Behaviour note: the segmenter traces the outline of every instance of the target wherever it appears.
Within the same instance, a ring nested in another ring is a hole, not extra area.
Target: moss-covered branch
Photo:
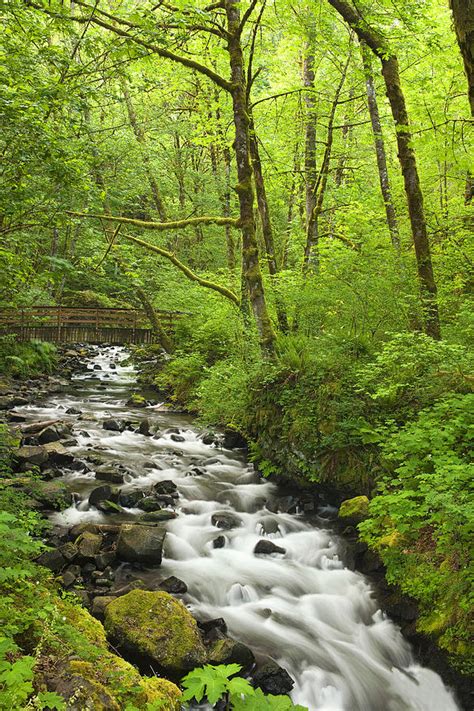
[[[234,218],[228,217],[204,216],[190,218],[182,220],[162,222],[145,221],[137,219],[105,214],[98,214],[67,211],[67,214],[74,216],[81,217],[95,218],[115,222],[134,225],[145,229],[161,231],[180,229],[190,226],[202,225],[204,224],[208,225],[212,224],[220,226],[231,225],[229,226],[239,227],[239,220]]]
[[[201,277],[196,274],[184,264],[171,252],[162,248],[130,235],[122,234],[122,238],[132,242],[169,260],[191,280],[196,282],[203,287],[208,288],[217,292],[228,299],[238,307],[240,304],[238,297],[230,290],[223,286]]]

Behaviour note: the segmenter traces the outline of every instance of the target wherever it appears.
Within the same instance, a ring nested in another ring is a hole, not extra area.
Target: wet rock
[[[102,366],[99,364],[94,364],[93,367],[94,370],[98,370],[98,371],[102,370]]]
[[[215,618],[202,622],[198,622],[198,625],[202,631],[205,636],[207,641],[214,641],[223,637],[227,632],[227,625],[224,618]]]
[[[113,431],[120,432],[124,431],[125,427],[124,423],[112,418],[108,418],[103,421],[103,429],[109,431]]]
[[[277,545],[268,539],[261,539],[256,545],[253,551],[255,555],[269,555],[277,553],[278,554],[286,554],[286,549],[283,548]]]
[[[272,516],[267,516],[259,520],[259,524],[262,530],[265,534],[275,534],[280,531],[279,526],[278,520]]]
[[[126,405],[129,407],[137,407],[142,408],[146,407],[147,403],[146,399],[141,395],[136,393],[134,393],[131,398],[127,401]]]
[[[48,455],[48,463],[53,465],[66,467],[73,463],[75,457],[67,451],[63,444],[59,442],[51,442],[44,445]]]
[[[122,506],[126,508],[133,508],[137,507],[139,502],[144,498],[143,492],[136,490],[126,491],[128,492],[121,491],[119,494],[118,503]]]
[[[186,438],[181,435],[175,434],[171,434],[170,437],[171,440],[175,442],[183,442],[187,441],[184,439]]]
[[[118,471],[114,469],[100,469],[96,471],[96,478],[102,480],[115,484],[123,484],[124,480],[124,473]]]
[[[46,551],[39,556],[36,560],[37,563],[47,568],[53,572],[59,572],[67,565],[67,561],[58,549],[54,549],[49,551]]]
[[[196,621],[182,603],[165,592],[151,592],[135,590],[107,605],[105,609],[105,628],[109,638],[123,650],[149,659],[166,672],[173,675],[180,675],[206,662],[206,652],[200,636]]]
[[[211,433],[205,433],[202,437],[202,442],[206,445],[211,445],[215,443],[216,439],[215,435]]]
[[[81,460],[74,460],[68,467],[69,470],[80,472],[86,472],[91,471],[90,467],[83,461]]]
[[[173,507],[176,505],[177,501],[175,496],[167,495],[161,495],[155,497],[157,502],[158,502],[159,507],[164,507],[168,506]]]
[[[79,566],[72,565],[67,568],[62,574],[61,579],[62,585],[66,588],[70,587],[76,583],[78,583],[81,576],[81,570]]]
[[[262,689],[263,693],[275,695],[284,695],[289,693],[292,689],[294,685],[294,681],[285,669],[272,660],[265,661],[265,663],[258,667],[257,671],[253,675],[253,685]]]
[[[97,508],[104,513],[108,514],[117,513],[122,513],[123,509],[118,504],[113,501],[109,500],[104,500],[97,504]]]
[[[68,562],[72,562],[77,556],[79,551],[75,544],[71,542],[66,542],[68,543],[63,544],[59,549],[61,553]]]
[[[95,557],[99,552],[102,545],[102,535],[86,531],[80,535],[76,542],[79,555],[83,560],[95,560]],[[95,569],[95,564],[92,568]]]
[[[114,551],[110,551],[106,552],[102,552],[95,556],[94,561],[97,569],[103,571],[113,563],[115,562],[116,556]]]
[[[93,598],[91,610],[91,614],[98,619],[103,620],[105,612],[107,605],[114,601],[116,598],[112,596],[107,596],[98,596]]]
[[[138,428],[138,433],[145,436],[151,436],[150,427],[150,423],[148,419],[145,419],[140,422],[140,424]]]
[[[48,461],[48,452],[43,446],[25,445],[14,452],[15,459],[23,470],[36,466],[40,466]]]
[[[152,512],[159,511],[161,507],[158,499],[151,496],[140,499],[137,504],[137,507],[146,512]]]
[[[213,548],[217,549],[221,548],[225,548],[226,540],[224,535],[220,535],[213,540]]]
[[[145,513],[139,517],[139,521],[148,522],[162,522],[170,520],[177,518],[177,514],[173,511],[165,510],[159,510],[155,511],[152,511]]]
[[[170,576],[161,582],[159,586],[161,590],[165,590],[164,591],[174,595],[179,594],[185,594],[188,589],[186,583],[178,578],[174,576]]]
[[[117,557],[122,560],[134,563],[161,565],[162,552],[166,531],[162,528],[146,526],[139,526],[131,524],[123,524],[117,542]]]
[[[208,658],[207,662],[212,665],[229,664],[235,663],[240,665],[245,672],[251,669],[255,662],[255,658],[251,649],[242,643],[224,637],[224,638],[216,640],[208,652]]]
[[[39,444],[47,444],[52,442],[56,442],[60,440],[60,435],[57,429],[53,426],[49,426],[44,429],[38,433],[37,437]]]
[[[83,414],[82,413],[82,411],[76,408],[72,407],[71,407],[67,409],[66,410],[66,414],[79,415]]]
[[[97,507],[101,502],[106,500],[110,500],[112,493],[112,488],[108,485],[102,485],[92,490],[89,496],[89,504],[92,506]]]
[[[0,410],[8,410],[14,408],[12,407],[27,405],[29,401],[28,399],[21,396],[15,395],[9,395],[5,396],[0,396]]]
[[[155,494],[160,495],[170,495],[177,494],[177,485],[171,480],[164,480],[156,483],[153,487]]]
[[[384,566],[382,561],[378,554],[371,550],[367,550],[356,558],[356,565],[358,570],[363,573],[368,574],[378,572],[383,570]]]
[[[237,527],[241,526],[241,521],[239,517],[234,514],[230,512],[217,512],[212,515],[211,519],[211,523],[218,528],[225,530],[230,530]]]
[[[190,469],[186,474],[186,476],[204,476],[206,471],[196,466],[194,466],[190,468]]]
[[[222,446],[227,449],[243,449],[247,447],[247,443],[243,436],[239,432],[232,430],[225,430],[222,440]]]

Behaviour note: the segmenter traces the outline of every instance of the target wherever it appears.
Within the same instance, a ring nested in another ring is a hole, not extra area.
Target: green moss
[[[205,650],[199,634],[196,622],[184,605],[165,592],[151,592],[135,590],[111,602],[105,610],[105,627],[109,636],[125,649],[151,657],[163,668],[172,673],[181,673],[204,663],[206,658]]]
[[[351,519],[357,522],[363,521],[368,515],[369,500],[367,496],[358,496],[353,498],[343,501],[339,509],[339,517],[344,518]]]

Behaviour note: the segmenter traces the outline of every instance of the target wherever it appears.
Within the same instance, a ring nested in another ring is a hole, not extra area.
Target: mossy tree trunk
[[[373,132],[380,186],[385,208],[387,224],[389,230],[391,241],[397,252],[400,248],[400,240],[397,217],[392,197],[390,182],[389,178],[385,146],[382,130],[374,80],[370,53],[365,43],[361,41],[361,52],[365,76],[368,107]]]
[[[436,339],[441,338],[437,297],[437,290],[432,263],[430,246],[428,238],[423,199],[405,98],[401,84],[398,60],[391,50],[383,36],[368,24],[357,10],[347,0],[327,0],[352,28],[360,40],[366,43],[381,62],[386,91],[395,125],[399,160],[404,180],[404,184],[416,257],[417,269],[420,286],[425,332]]]
[[[452,11],[455,31],[460,49],[463,58],[465,70],[468,82],[468,92],[472,116],[474,117],[474,0],[450,0],[450,4]]]
[[[231,92],[235,133],[235,150],[238,182],[236,189],[239,198],[240,216],[240,225],[242,233],[242,253],[243,273],[247,286],[251,306],[255,319],[263,352],[269,356],[275,353],[275,333],[270,318],[266,301],[260,267],[254,215],[254,203],[253,180],[250,149],[250,126],[247,102],[246,79],[241,41],[241,22],[238,0],[225,0],[225,9],[227,20],[229,61],[231,70]]]

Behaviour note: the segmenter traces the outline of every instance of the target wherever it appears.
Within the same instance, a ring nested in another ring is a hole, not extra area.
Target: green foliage
[[[32,341],[25,343],[18,343],[13,336],[0,336],[0,370],[7,375],[17,378],[24,378],[44,373],[51,373],[56,364],[56,350],[53,344],[36,341]]]
[[[467,672],[466,663],[472,650],[469,646],[468,612],[470,608],[471,584],[474,570],[470,547],[474,531],[474,499],[470,485],[474,474],[474,465],[472,461],[474,421],[474,394],[459,395],[451,394],[435,402],[432,407],[422,410],[416,418],[390,437],[383,447],[383,454],[390,465],[390,474],[380,480],[377,494],[370,504],[370,518],[359,525],[362,537],[371,546],[379,551],[387,567],[387,578],[420,602],[422,615],[419,624],[420,629],[434,633],[445,648],[454,655],[459,666]]]
[[[279,711],[308,711],[303,706],[293,704],[290,698],[286,696],[264,695],[261,689],[254,689],[248,681],[236,675],[241,671],[241,666],[237,664],[229,664],[227,665],[208,665],[195,669],[183,678],[182,683],[184,689],[183,700],[190,701],[194,699],[199,703],[205,698],[213,706],[221,699],[225,700],[227,709],[254,711],[268,710]]]

